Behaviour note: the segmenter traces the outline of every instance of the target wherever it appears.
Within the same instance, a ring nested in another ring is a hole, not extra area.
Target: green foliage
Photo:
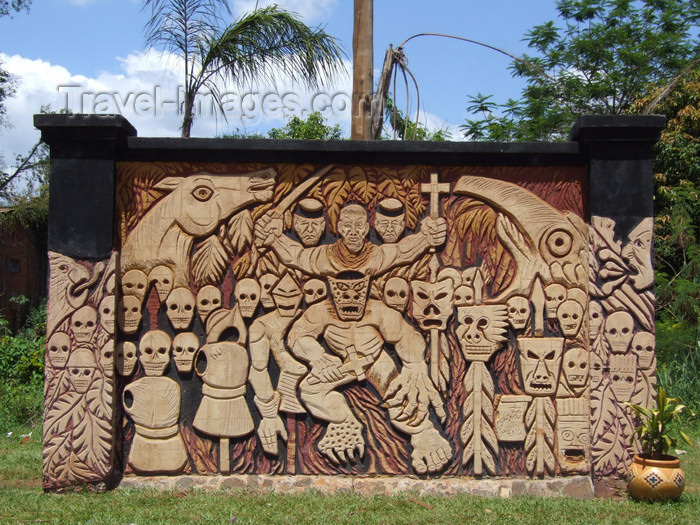
[[[269,138],[274,139],[322,140],[339,140],[343,139],[343,133],[339,124],[332,126],[328,126],[325,119],[320,112],[315,112],[308,115],[305,120],[297,116],[293,116],[283,128],[273,128],[268,133]]]
[[[32,0],[0,0],[0,17],[11,15],[13,12],[18,13],[23,10],[28,11],[30,7]]]
[[[621,114],[628,110],[636,98],[645,93],[648,85],[668,82],[696,57],[700,49],[697,38],[700,21],[700,6],[696,0],[559,0],[556,7],[562,24],[549,21],[532,28],[525,36],[525,40],[536,55],[524,56],[510,66],[513,75],[524,78],[528,81],[519,99],[500,104],[481,94],[469,98],[468,111],[477,116],[462,126],[465,137],[474,140],[538,141],[566,139],[574,120],[581,114]]]
[[[445,129],[440,129],[434,132],[429,131],[424,125],[411,119],[407,119],[403,112],[395,107],[392,97],[387,97],[385,108],[385,122],[399,139],[404,140],[427,141],[447,141],[451,139],[451,133]]]
[[[643,406],[626,402],[622,404],[632,409],[641,422],[635,429],[644,453],[648,454],[655,459],[660,459],[668,453],[669,449],[675,448],[677,441],[671,430],[671,423],[681,423],[680,415],[689,409],[681,403],[679,398],[668,398],[663,387],[660,385],[657,396],[657,404],[655,408],[648,409]],[[679,429],[679,434],[688,445],[693,446],[692,441],[686,433]]]

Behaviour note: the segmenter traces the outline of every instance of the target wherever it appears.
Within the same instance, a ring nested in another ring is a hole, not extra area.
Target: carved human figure
[[[626,353],[633,338],[634,321],[631,315],[625,311],[617,311],[610,314],[605,321],[604,334],[605,338],[609,345],[612,353],[619,354]]]
[[[173,327],[177,330],[184,330],[188,329],[192,322],[194,317],[196,300],[189,288],[181,287],[173,289],[166,300],[167,310],[167,315]]]
[[[403,314],[406,310],[408,304],[410,292],[408,284],[406,280],[400,277],[392,277],[386,281],[384,288],[384,295],[383,295],[385,304]]]
[[[292,216],[292,227],[297,236],[304,247],[318,246],[326,228],[326,222],[324,217],[323,204],[318,200],[310,198],[300,200]]]
[[[557,459],[562,473],[584,473],[590,471],[590,439],[589,435],[590,413],[588,398],[565,398],[556,400],[557,412]]]
[[[55,332],[50,338],[47,344],[48,352],[48,357],[51,364],[55,369],[63,369],[67,362],[70,354],[71,346],[71,342],[69,334],[62,332]]]
[[[160,330],[152,330],[143,335],[139,344],[139,360],[147,376],[162,376],[170,363],[171,343],[170,335]]]
[[[398,199],[392,198],[388,198],[378,202],[376,210],[374,224],[375,230],[384,243],[394,243],[398,241],[404,232],[405,228],[405,211],[403,205]]]
[[[520,354],[520,367],[524,392],[534,396],[548,396],[555,393],[557,386],[561,368],[561,362],[564,340],[563,338],[528,338],[521,337],[517,338]]]
[[[337,391],[339,387],[357,381],[369,379],[384,400],[389,412],[389,419],[396,428],[411,436],[413,468],[419,473],[438,472],[448,463],[452,456],[450,445],[441,435],[427,415],[432,404],[439,419],[444,421],[446,415],[439,395],[431,381],[423,358],[426,346],[424,339],[397,311],[376,300],[367,300],[370,278],[354,271],[329,279],[330,299],[310,306],[290,329],[288,342],[293,354],[310,365],[310,373],[302,381],[299,387],[300,397],[312,415],[328,423],[325,435],[318,443],[319,451],[335,463],[355,461],[355,453],[361,458],[364,454],[365,443],[362,433],[362,426],[351,410],[343,394]],[[392,344],[401,364],[400,371],[383,348],[384,343]],[[326,351],[320,341],[322,337],[330,352]]]
[[[206,285],[198,291],[196,299],[196,306],[198,315],[203,326],[206,326],[206,321],[211,312],[223,307],[222,300],[223,296],[221,291],[218,287],[211,285]]]
[[[159,300],[161,304],[165,301],[172,290],[174,285],[174,273],[168,266],[160,265],[152,269],[148,276],[148,282],[154,284]]]
[[[444,218],[433,219],[429,217],[422,220],[419,233],[407,236],[397,243],[376,246],[367,240],[370,227],[367,212],[362,206],[355,204],[348,204],[340,210],[337,228],[340,238],[335,244],[308,248],[304,247],[283,234],[283,216],[275,211],[270,212],[262,217],[255,225],[256,243],[271,247],[285,266],[318,276],[332,276],[344,271],[352,270],[371,275],[379,275],[393,267],[413,262],[431,247],[439,246],[445,241],[447,229]]]
[[[652,286],[654,282],[654,277],[652,257],[653,219],[649,217],[642,220],[629,234],[627,244],[622,248],[621,255],[626,260],[630,267],[636,274],[631,276],[630,280],[636,290],[643,291]]]
[[[192,371],[195,355],[200,346],[198,336],[191,332],[183,332],[175,336],[172,343],[172,350],[173,356],[178,372],[182,374],[186,374]]]
[[[72,352],[67,362],[66,367],[69,373],[69,380],[75,391],[80,394],[87,393],[94,380],[95,373],[97,369],[97,363],[94,355],[92,351],[86,348],[78,348]]]

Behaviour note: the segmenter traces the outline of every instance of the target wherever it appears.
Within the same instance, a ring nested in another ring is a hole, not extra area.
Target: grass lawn
[[[231,524],[266,524],[345,523],[349,524],[464,523],[511,525],[525,523],[544,524],[647,524],[651,523],[700,524],[700,449],[693,449],[681,459],[689,481],[684,495],[676,503],[654,504],[610,500],[580,501],[567,498],[529,498],[491,499],[468,496],[445,498],[413,495],[365,497],[347,494],[324,496],[319,494],[283,495],[234,491],[207,492],[197,491],[173,492],[155,492],[144,490],[125,490],[99,494],[92,493],[44,494],[41,488],[41,432],[37,427],[29,444],[21,445],[18,436],[0,436],[0,523],[115,524],[191,523]]]

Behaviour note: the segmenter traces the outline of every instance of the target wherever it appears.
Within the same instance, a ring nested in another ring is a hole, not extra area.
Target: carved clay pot
[[[656,501],[677,499],[684,490],[685,482],[685,474],[680,465],[680,460],[674,456],[664,455],[662,459],[649,459],[646,454],[634,456],[628,475],[628,491],[631,497],[638,500],[645,500]]]

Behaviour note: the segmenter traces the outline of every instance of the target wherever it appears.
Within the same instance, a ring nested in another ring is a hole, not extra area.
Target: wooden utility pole
[[[353,84],[351,130],[351,139],[362,140],[371,140],[371,103],[373,92],[373,0],[354,0],[353,60]]]

